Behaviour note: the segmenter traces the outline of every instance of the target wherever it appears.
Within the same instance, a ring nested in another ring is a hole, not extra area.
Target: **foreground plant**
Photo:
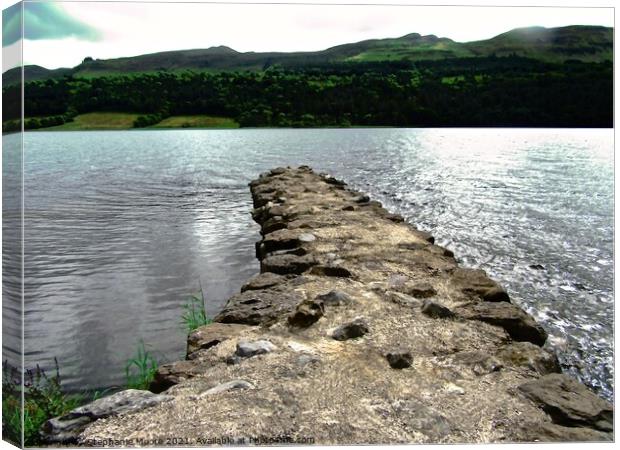
[[[21,435],[22,429],[21,424],[21,395],[24,394],[23,415],[23,424],[24,446],[36,446],[40,444],[39,431],[43,423],[48,419],[66,414],[84,402],[84,397],[80,395],[69,395],[62,392],[58,362],[55,358],[55,375],[50,377],[45,371],[37,365],[35,369],[26,370],[24,374],[23,390],[21,384],[21,376],[15,368],[10,367],[6,361],[3,364],[3,399],[2,403],[3,413],[3,437],[17,444],[21,443]]]
[[[212,321],[208,316],[206,311],[204,294],[201,286],[200,294],[192,294],[189,298],[187,302],[183,307],[185,311],[182,316],[182,320],[186,327],[189,334],[190,332],[202,326],[212,323]]]
[[[146,390],[153,380],[158,367],[158,363],[151,353],[146,350],[144,342],[141,340],[135,356],[128,361],[125,367],[126,380],[127,388],[132,389],[139,389]]]

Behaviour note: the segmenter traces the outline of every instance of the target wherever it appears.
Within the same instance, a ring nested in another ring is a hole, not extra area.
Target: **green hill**
[[[613,29],[599,26],[569,26],[558,28],[531,27],[512,30],[487,40],[463,43],[431,35],[424,36],[414,33],[397,38],[375,39],[341,45],[314,52],[239,52],[224,46],[201,49],[170,51],[115,59],[97,60],[86,58],[84,62],[72,69],[59,69],[51,71],[39,66],[25,66],[26,81],[59,77],[69,73],[88,77],[119,74],[185,70],[215,72],[241,70],[262,70],[275,65],[290,68],[319,64],[388,61],[423,61],[459,58],[517,55],[547,62],[562,62],[568,60],[577,60],[585,62],[613,61]],[[13,69],[4,73],[4,86],[20,80],[19,69]]]

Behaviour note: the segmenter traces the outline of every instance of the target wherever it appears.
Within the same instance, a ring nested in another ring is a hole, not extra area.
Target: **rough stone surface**
[[[264,272],[254,277],[242,286],[241,293],[249,290],[263,290],[284,282],[288,279],[284,276],[268,272]]]
[[[451,310],[444,306],[438,303],[429,300],[425,300],[422,305],[421,310],[424,314],[430,317],[439,319],[442,318],[452,318],[456,316]]]
[[[527,341],[540,346],[544,345],[547,337],[547,333],[532,317],[520,308],[515,305],[504,302],[482,302],[467,305],[456,310],[455,312],[465,318],[472,320],[477,320],[501,327],[516,341]]]
[[[316,298],[321,301],[328,306],[334,306],[347,305],[353,302],[350,296],[343,292],[338,290],[332,290],[327,293],[319,295]]]
[[[519,366],[528,368],[542,375],[561,372],[561,367],[557,357],[555,354],[536,345],[526,342],[514,342],[500,349],[496,356],[506,364],[517,367]]]
[[[215,323],[200,327],[189,334],[187,342],[187,359],[193,359],[193,354],[201,350],[205,350],[217,345],[225,340],[238,336],[241,332],[247,328],[246,326],[237,324],[230,324],[214,322]]]
[[[265,340],[258,340],[253,342],[243,341],[237,343],[236,355],[240,357],[250,357],[271,352],[275,350],[276,346],[269,341]]]
[[[299,304],[294,312],[289,316],[288,321],[291,326],[306,328],[310,326],[320,319],[324,314],[324,302],[318,299],[307,299]]]
[[[79,435],[88,424],[94,421],[115,415],[134,413],[143,409],[152,407],[162,402],[172,400],[169,396],[153,393],[148,391],[129,389],[97,400],[88,404],[74,409],[64,416],[54,418],[45,422],[41,430],[41,439],[47,443],[71,443],[76,441]]]
[[[583,385],[575,380],[563,374],[548,374],[537,380],[522,384],[519,389],[524,395],[542,408],[551,418],[553,422],[559,425],[574,427],[587,427],[607,432],[613,430],[613,406],[608,402],[600,398],[590,391]]]
[[[579,427],[553,423],[551,414],[520,391],[518,387],[537,379],[554,365],[540,347],[521,340],[543,343],[544,330],[518,306],[509,303],[500,286],[483,273],[459,268],[452,252],[433,244],[433,237],[406,222],[394,221],[377,201],[356,203],[352,200],[364,195],[325,175],[320,175],[305,167],[268,172],[249,184],[255,209],[253,215],[266,239],[271,233],[281,233],[270,245],[285,247],[268,252],[262,241],[257,248],[263,274],[283,275],[276,283],[253,280],[252,288],[230,298],[215,322],[239,324],[238,334],[209,347],[193,351],[189,376],[165,391],[173,399],[145,410],[105,418],[88,425],[79,438],[148,439],[189,438],[188,446],[201,446],[197,439],[204,436],[237,437],[243,436],[313,438],[318,445],[407,444],[422,443],[473,443],[609,439],[612,433],[582,418]],[[318,299],[325,303],[324,315],[309,327],[291,327],[287,319],[302,301]],[[330,336],[341,325],[350,323],[364,316],[371,331],[360,339],[335,340]],[[236,354],[238,342],[270,341],[278,349],[262,356],[241,357]],[[437,320],[421,311],[425,298],[461,316],[451,320]],[[411,366],[403,370],[391,369],[386,355],[403,348],[412,355]],[[246,389],[223,389],[215,395],[204,393],[231,380],[244,380],[254,387]],[[436,293],[426,298],[413,297],[411,287],[427,283]],[[335,291],[347,294],[353,301],[342,301],[336,294],[332,305],[325,295]],[[345,268],[349,276],[326,273],[321,267]],[[316,239],[305,243],[302,234],[311,233]]]
[[[332,334],[332,338],[336,340],[341,341],[358,338],[364,336],[369,332],[369,328],[367,323],[365,319],[361,318],[357,318],[352,321],[344,324],[343,324],[336,328]]]
[[[253,388],[253,385],[247,381],[243,380],[234,380],[217,385],[205,391],[202,396],[210,395],[214,395],[235,390],[240,390],[249,389]]]

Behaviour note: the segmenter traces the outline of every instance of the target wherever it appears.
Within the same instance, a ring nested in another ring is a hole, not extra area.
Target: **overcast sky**
[[[613,10],[609,8],[552,8],[376,6],[259,5],[155,3],[41,2],[24,4],[24,62],[51,68],[76,66],[87,56],[104,59],[164,51],[226,45],[240,51],[296,51],[321,50],[335,45],[372,38],[397,37],[410,33],[433,34],[462,42],[485,39],[517,27],[534,26],[552,27],[579,24],[613,26]],[[19,16],[6,9],[3,13],[3,71],[10,67],[10,55],[19,53]]]

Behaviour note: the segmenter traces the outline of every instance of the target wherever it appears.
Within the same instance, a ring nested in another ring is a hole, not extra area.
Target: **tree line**
[[[242,126],[308,127],[321,126],[400,126],[412,127],[471,126],[584,127],[613,127],[613,63],[586,63],[575,61],[556,64],[514,56],[417,62],[342,63],[291,67],[272,66],[263,71],[223,72],[161,72],[87,78],[76,76],[30,82],[25,85],[25,128],[44,127],[70,120],[77,114],[108,111],[143,114],[135,122],[135,127],[147,127],[171,115],[202,114],[234,118]],[[19,119],[19,85],[3,88],[5,119]]]

